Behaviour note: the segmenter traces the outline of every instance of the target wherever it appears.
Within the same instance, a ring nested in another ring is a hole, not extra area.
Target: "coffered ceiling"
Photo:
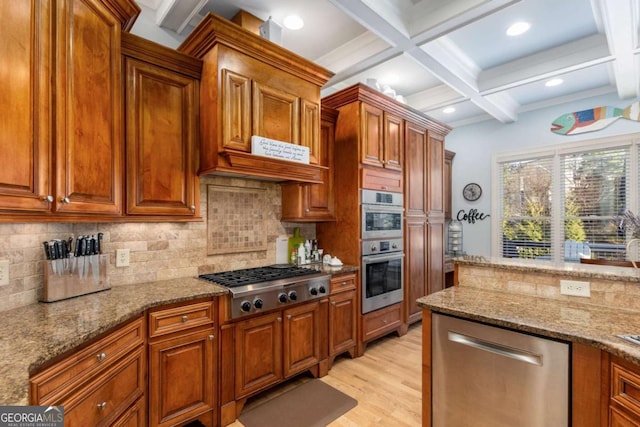
[[[506,123],[517,121],[520,113],[574,100],[607,93],[616,93],[621,101],[640,97],[640,73],[638,35],[640,0],[139,0],[146,19],[172,35],[175,48],[207,11],[231,19],[241,8],[263,20],[270,18],[281,26],[286,15],[294,13],[302,17],[306,25],[300,30],[282,29],[282,46],[331,70],[336,74],[323,89],[324,96],[358,82],[376,81],[381,88],[386,84],[409,105],[454,127],[482,120],[496,120]],[[507,36],[504,31],[517,20],[530,23],[530,30],[517,37]],[[544,85],[552,78],[562,78],[563,84],[550,87]],[[454,113],[444,114],[444,107],[455,107]]]

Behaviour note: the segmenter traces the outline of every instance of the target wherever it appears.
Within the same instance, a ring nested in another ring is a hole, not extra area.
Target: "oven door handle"
[[[395,260],[404,258],[404,253],[394,253],[392,254],[385,254],[375,255],[363,256],[361,261],[365,264],[376,262]]]
[[[371,204],[362,204],[361,207],[364,212],[371,212],[394,213],[404,213],[404,208],[400,206],[377,205]]]

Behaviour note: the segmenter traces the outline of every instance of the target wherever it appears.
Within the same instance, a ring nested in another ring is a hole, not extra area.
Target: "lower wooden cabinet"
[[[235,326],[235,398],[240,399],[277,383],[283,379],[317,366],[320,360],[320,302],[314,302],[239,322]]]
[[[146,399],[140,398],[112,425],[115,427],[142,427],[146,426]]]
[[[213,318],[214,306],[211,300],[155,310],[149,313],[150,324],[158,323],[158,318],[163,320],[158,324],[173,325],[168,328],[150,328],[150,332],[155,331],[149,343],[149,422],[151,426],[173,426],[196,420],[204,424],[216,410],[217,366],[216,349],[216,339]],[[158,331],[163,329],[170,332],[158,335]]]
[[[145,320],[141,317],[111,332],[94,343],[73,354],[35,375],[30,380],[30,404],[35,405],[63,405],[65,410],[65,425],[70,426],[108,425],[120,423],[135,404],[142,404],[135,418],[146,424],[145,408],[146,404],[145,396],[147,367],[146,360],[146,351],[144,347]]]
[[[610,388],[609,397],[609,421],[608,425],[611,427],[624,426],[640,426],[640,367],[617,357],[611,356],[609,367]]]
[[[403,326],[401,312],[402,314],[402,307],[400,302],[366,314],[362,316],[362,326],[363,332],[362,341],[365,343],[373,340],[395,330],[400,334]]]
[[[353,358],[356,354],[357,332],[356,274],[333,277],[330,285],[331,293],[329,300],[329,320],[328,324],[329,332],[328,336],[329,356],[329,368],[330,368],[336,356],[346,352]]]

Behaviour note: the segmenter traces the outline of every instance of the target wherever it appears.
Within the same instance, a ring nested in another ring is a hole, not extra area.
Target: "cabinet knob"
[[[289,314],[288,316],[287,314],[287,318],[289,321],[292,317],[293,316]]]
[[[278,317],[277,320],[278,322],[282,322],[282,318],[280,317]]]
[[[67,204],[70,203],[70,199],[68,197],[64,197],[60,199],[60,202],[63,203]]]
[[[98,361],[102,361],[106,359],[107,356],[106,353],[103,352],[96,355]]]
[[[387,325],[385,324],[387,324],[387,320],[385,319],[383,320],[383,324]]]
[[[386,186],[381,186],[382,191],[383,190],[387,190],[389,188]]]
[[[310,212],[310,210],[311,209],[307,208],[306,207],[305,212]]]
[[[191,205],[190,208],[191,211],[194,212],[196,211],[196,207],[195,205]]]
[[[336,306],[336,302],[334,301],[330,303],[334,306]]]
[[[212,341],[215,339],[215,335],[209,335],[208,338],[211,342]]]
[[[348,283],[345,281],[344,281],[340,284],[343,286],[344,286]]]
[[[183,321],[181,322],[186,322],[188,320],[188,316],[187,315],[183,315],[181,319]]]
[[[43,201],[52,202],[54,201],[54,197],[50,195],[41,196]]]
[[[106,408],[107,404],[107,402],[105,401],[97,404],[97,408],[103,410]]]

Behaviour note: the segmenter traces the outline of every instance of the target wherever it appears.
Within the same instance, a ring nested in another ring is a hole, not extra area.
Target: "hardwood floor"
[[[421,426],[421,358],[422,336],[421,323],[410,326],[408,333],[400,338],[394,334],[382,338],[368,345],[365,353],[361,358],[351,359],[342,356],[336,360],[328,375],[321,380],[358,400],[357,406],[330,424],[329,427],[404,426]],[[244,409],[246,411],[287,391],[310,378],[303,375],[248,401]],[[242,423],[237,421],[229,426],[242,427]]]

